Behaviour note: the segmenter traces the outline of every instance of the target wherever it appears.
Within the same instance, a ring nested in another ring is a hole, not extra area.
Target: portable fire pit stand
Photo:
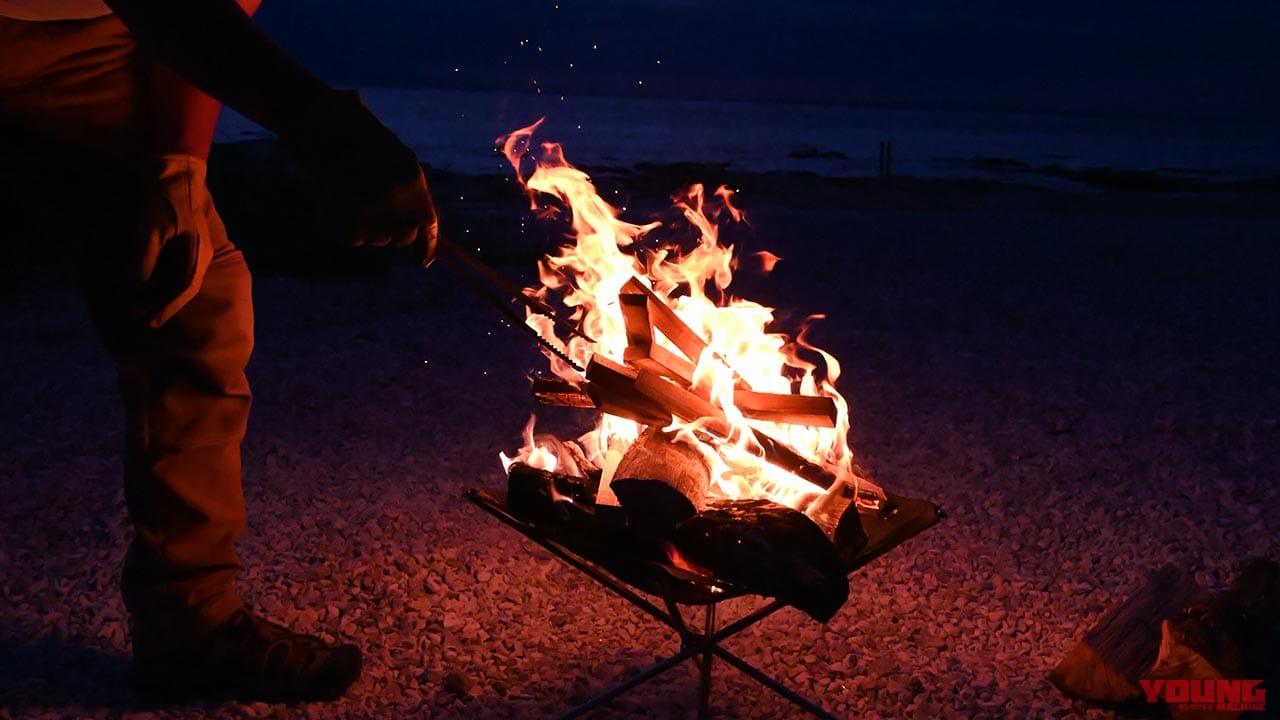
[[[718,658],[812,715],[827,720],[837,720],[835,716],[723,647],[721,643],[785,607],[787,603],[776,599],[717,630],[717,607],[721,601],[750,594],[740,589],[722,588],[682,576],[681,571],[668,568],[666,573],[637,573],[638,564],[618,563],[616,554],[603,559],[589,548],[557,536],[554,531],[523,520],[509,511],[505,492],[473,489],[465,494],[469,500],[641,610],[673,629],[680,638],[680,651],[591,698],[560,716],[560,720],[577,718],[690,659],[699,669],[699,719],[709,717],[713,658]],[[881,510],[862,511],[861,516],[869,541],[849,565],[850,574],[936,523],[942,515],[940,508],[930,502],[889,495]],[[701,631],[688,627],[679,605],[705,606]],[[660,598],[662,607],[642,595],[635,587]]]

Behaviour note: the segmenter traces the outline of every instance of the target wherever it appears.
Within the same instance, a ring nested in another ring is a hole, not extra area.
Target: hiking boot
[[[338,699],[358,678],[361,671],[361,653],[354,644],[330,645],[316,637],[293,632],[282,626],[259,618],[242,608],[204,637],[179,648],[170,638],[159,637],[157,644],[169,646],[163,650],[151,646],[146,638],[135,633],[133,662],[130,669],[130,680],[135,690],[144,695],[173,700],[215,696],[247,701],[301,702]]]

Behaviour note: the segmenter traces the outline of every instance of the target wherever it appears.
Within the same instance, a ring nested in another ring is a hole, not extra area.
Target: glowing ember
[[[666,308],[649,305],[648,316],[674,312],[677,319],[656,323],[643,358],[661,371],[660,382],[709,406],[707,412],[686,412],[683,420],[672,416],[666,429],[699,451],[712,464],[712,495],[727,498],[764,497],[804,511],[828,491],[764,460],[760,437],[776,438],[836,476],[831,493],[850,485],[864,493],[880,490],[855,474],[848,442],[848,406],[834,386],[841,368],[834,357],[806,342],[803,328],[796,338],[766,330],[773,320],[773,309],[728,294],[736,263],[733,247],[719,243],[718,221],[742,221],[743,215],[732,203],[732,191],[722,186],[708,197],[701,185],[694,185],[673,200],[698,237],[695,248],[642,248],[635,242],[661,223],[635,224],[619,219],[619,211],[601,199],[587,174],[567,163],[558,144],[545,142],[535,149],[531,138],[542,120],[498,139],[537,210],[542,196],[554,198],[568,211],[573,240],[539,262],[540,287],[527,289],[541,299],[567,306],[586,337],[560,338],[550,318],[530,313],[526,321],[585,369],[593,357],[620,367],[637,361],[636,325],[628,326],[624,304],[657,300]],[[587,462],[603,469],[605,488],[621,454],[643,430],[641,423],[605,412],[596,427],[577,440]],[[797,395],[828,399],[834,415],[826,423],[804,424],[744,415],[743,397],[763,394]],[[560,463],[567,453],[555,438],[535,437],[531,417],[522,449],[512,458],[502,455],[505,468],[517,460],[543,469],[570,472]],[[574,383],[583,383],[585,375],[548,353],[553,374]],[[754,256],[767,273],[782,259],[769,252]],[[806,360],[802,355],[821,358],[821,364]]]

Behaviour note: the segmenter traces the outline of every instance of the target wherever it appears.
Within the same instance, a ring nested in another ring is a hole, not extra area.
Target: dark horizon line
[[[587,89],[577,89],[570,92],[544,92],[539,94],[548,97],[577,95],[581,97],[684,101],[803,106],[830,108],[853,108],[926,111],[955,113],[972,112],[1034,117],[1128,120],[1148,120],[1185,123],[1204,123],[1280,129],[1280,118],[1267,118],[1232,115],[1194,115],[1173,113],[1078,110],[1043,107],[1023,107],[995,104],[963,104],[943,101],[935,102],[889,98],[824,101],[809,97],[769,97],[744,95],[715,97],[695,96],[678,93],[620,93]],[[352,83],[358,87],[394,90],[428,89],[483,92],[530,92],[527,86],[514,86],[508,83],[472,81],[467,83],[425,82],[410,84],[374,84]]]

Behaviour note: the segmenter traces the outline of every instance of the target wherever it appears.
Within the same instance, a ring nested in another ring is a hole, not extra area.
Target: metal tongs
[[[530,312],[549,318],[556,327],[562,329],[571,336],[577,336],[594,345],[595,340],[583,332],[578,324],[560,316],[554,307],[513,284],[493,269],[445,236],[439,236],[437,257],[461,280],[506,316],[512,323],[526,332],[544,348],[579,372],[586,372],[584,368],[571,358],[552,340],[545,337],[535,328],[526,323],[526,317],[512,306],[513,302],[522,305]]]

